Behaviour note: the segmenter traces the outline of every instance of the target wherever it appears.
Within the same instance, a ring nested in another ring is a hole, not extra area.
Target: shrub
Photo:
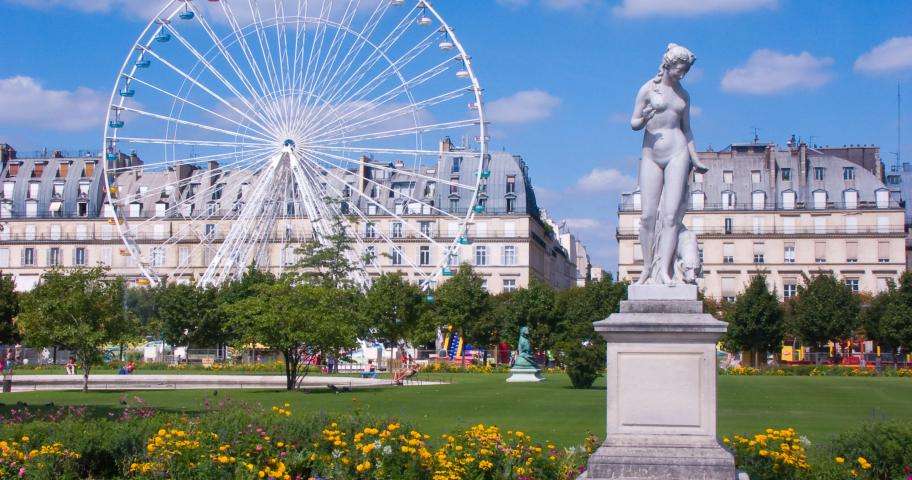
[[[867,471],[869,478],[879,480],[888,480],[908,476],[910,467],[912,467],[912,424],[907,422],[889,421],[868,424],[840,435],[830,444],[828,450],[832,458],[842,458],[858,471]],[[866,463],[870,468],[862,468]]]
[[[591,387],[598,376],[603,366],[603,362],[601,352],[598,346],[592,344],[585,346],[579,344],[575,344],[566,349],[564,361],[567,373],[574,388],[581,389],[587,389]]]

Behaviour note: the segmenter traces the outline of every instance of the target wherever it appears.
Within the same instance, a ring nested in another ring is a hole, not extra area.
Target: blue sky
[[[564,219],[588,246],[594,261],[613,271],[616,267],[616,196],[633,185],[641,136],[626,125],[637,88],[654,74],[668,41],[688,46],[699,58],[686,84],[696,108],[693,123],[698,148],[722,148],[730,143],[751,140],[755,126],[762,140],[783,144],[792,133],[818,144],[880,144],[884,161],[890,165],[897,147],[896,82],[905,83],[904,113],[912,110],[912,3],[906,0],[850,1],[736,0],[436,0],[434,5],[455,29],[472,57],[489,103],[494,148],[519,153],[528,161],[541,204],[557,218]],[[100,141],[104,104],[119,66],[156,0],[0,0],[4,28],[0,41],[0,140],[23,150],[43,148],[96,149]],[[905,114],[903,157],[912,162],[912,118]]]

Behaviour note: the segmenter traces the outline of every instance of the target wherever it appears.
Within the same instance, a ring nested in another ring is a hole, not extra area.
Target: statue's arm
[[[647,105],[648,84],[641,87],[636,98],[634,110],[631,119],[631,127],[634,131],[638,131],[644,128],[655,113],[651,107]]]
[[[709,168],[701,162],[695,147],[695,143],[693,133],[691,127],[690,116],[691,104],[689,94],[686,94],[685,100],[686,104],[681,121],[682,130],[687,140],[687,146],[692,163],[695,170],[700,173],[706,173]]]

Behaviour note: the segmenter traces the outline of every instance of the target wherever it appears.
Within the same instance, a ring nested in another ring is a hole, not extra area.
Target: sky
[[[634,187],[642,133],[630,131],[628,121],[637,89],[655,74],[668,42],[688,46],[699,58],[684,84],[692,96],[694,133],[698,149],[719,148],[755,137],[783,145],[792,134],[818,145],[879,144],[884,162],[891,166],[898,150],[906,161],[912,161],[912,4],[907,0],[831,0],[824,2],[805,0],[435,0],[434,6],[454,29],[470,55],[486,96],[493,148],[519,154],[527,161],[540,206],[570,227],[587,245],[593,262],[615,272],[617,260],[615,234],[617,198]],[[0,18],[5,19],[0,39],[0,143],[10,143],[21,151],[52,148],[97,150],[101,138],[106,101],[121,63],[159,0],[0,0]],[[902,144],[897,143],[897,84],[904,85]]]

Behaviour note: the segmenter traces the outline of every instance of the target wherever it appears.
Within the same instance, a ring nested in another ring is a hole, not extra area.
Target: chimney
[[[800,187],[804,187],[807,185],[809,165],[808,164],[807,149],[808,147],[806,143],[802,141],[798,147],[798,157],[799,173],[798,178],[800,183]]]
[[[444,137],[440,144],[440,149],[441,153],[449,152],[453,151],[453,144],[449,136],[445,137]]]

